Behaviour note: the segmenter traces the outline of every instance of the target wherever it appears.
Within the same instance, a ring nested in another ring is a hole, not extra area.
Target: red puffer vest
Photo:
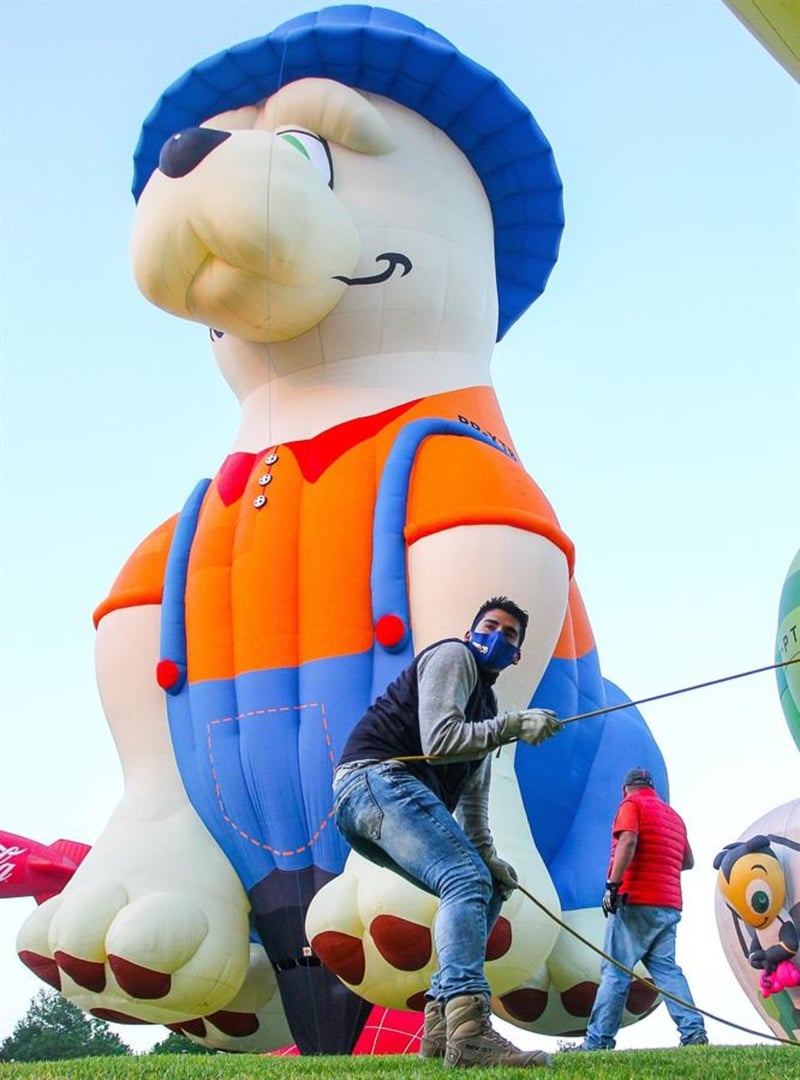
[[[626,797],[619,806],[613,828],[614,834],[612,854],[617,842],[617,834],[624,830],[636,831],[638,835],[637,847],[632,861],[622,877],[620,893],[628,893],[628,903],[638,905],[652,905],[682,909],[681,872],[687,844],[686,826],[680,816],[650,788],[641,788]]]

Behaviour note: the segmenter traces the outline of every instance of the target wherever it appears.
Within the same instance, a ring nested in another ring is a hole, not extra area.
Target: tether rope
[[[587,713],[579,714],[561,721],[562,725],[590,718],[599,715],[630,707],[634,707],[658,700],[712,686],[757,674],[779,669],[800,662],[800,656],[788,660],[722,677],[681,688],[649,696],[638,700],[605,707]]]
[[[554,922],[594,952],[614,965],[629,976],[655,991],[656,993],[719,1023],[749,1034],[799,1048],[800,1043],[778,1036],[757,1031],[723,1018],[658,987],[650,977],[642,977],[616,959],[605,952],[557,916],[522,885],[517,883],[516,888],[531,901]]]
[[[705,688],[749,676],[783,668],[800,662],[800,656],[788,660],[714,679],[701,683],[653,695],[633,701],[628,701],[604,707],[560,720],[561,726],[613,712]],[[399,762],[434,761],[445,759],[448,755],[430,755],[420,754],[394,757],[390,760]],[[520,740],[516,738],[503,745],[510,745]]]
[[[766,1034],[725,1019],[658,987],[651,979],[640,976],[590,941],[558,917],[519,883],[516,888],[558,925],[594,952],[614,965],[632,978],[653,989],[656,993],[719,1023],[751,1035],[800,1048],[800,1043],[772,1034]],[[562,726],[567,724],[689,692],[757,674],[779,669],[800,662],[800,656],[788,660],[714,679],[697,684],[602,708],[570,717],[561,721]],[[447,755],[416,755],[393,758],[399,762],[426,760],[433,761]]]

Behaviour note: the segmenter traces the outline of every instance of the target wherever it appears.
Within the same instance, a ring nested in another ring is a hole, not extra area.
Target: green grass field
[[[398,1080],[431,1080],[464,1074],[471,1080],[510,1080],[521,1077],[523,1070],[503,1068],[463,1070],[460,1074],[437,1063],[406,1056],[273,1058],[247,1055],[218,1055],[203,1057],[192,1055],[88,1058],[63,1061],[20,1064],[0,1064],[1,1080],[227,1080]],[[800,1047],[777,1046],[711,1047],[665,1050],[627,1051],[554,1055],[554,1068],[529,1074],[544,1077],[573,1077],[577,1080],[800,1080]]]

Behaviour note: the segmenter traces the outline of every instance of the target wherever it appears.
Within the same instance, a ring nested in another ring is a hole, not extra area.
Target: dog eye
[[[327,141],[320,137],[302,129],[284,129],[277,133],[279,137],[291,145],[314,165],[329,187],[333,189],[333,168],[331,155]]]

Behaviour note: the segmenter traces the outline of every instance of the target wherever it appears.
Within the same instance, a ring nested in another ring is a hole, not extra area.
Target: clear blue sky
[[[497,348],[494,371],[501,404],[526,467],[546,492],[577,548],[576,572],[592,621],[605,673],[634,699],[772,662],[779,590],[800,541],[798,486],[800,393],[800,95],[797,85],[718,0],[557,0],[397,2],[392,7],[420,18],[500,77],[528,104],[550,140],[564,183],[566,227],[559,261],[544,294]],[[2,679],[3,739],[0,826],[44,842],[63,836],[92,843],[121,792],[121,774],[95,689],[91,613],[136,542],[181,505],[198,478],[214,473],[235,434],[237,405],[214,366],[205,330],[158,312],[137,294],[128,265],[131,159],[142,121],[164,88],[198,60],[261,33],[316,5],[292,0],[5,1],[0,7],[3,120],[2,191]],[[687,820],[698,864],[686,881],[687,906],[678,948],[699,1005],[749,1027],[763,1028],[723,959],[713,914],[713,855],[766,811],[799,797],[800,758],[783,719],[773,676],[763,675],[648,706],[643,711],[668,762],[673,802]],[[14,937],[33,901],[0,902],[0,1039],[10,1032],[40,985],[15,958]],[[621,1046],[674,1045],[675,1035],[663,1009],[621,1035]],[[131,1045],[145,1046],[166,1032],[119,1028]],[[714,1042],[754,1041],[712,1022]]]

